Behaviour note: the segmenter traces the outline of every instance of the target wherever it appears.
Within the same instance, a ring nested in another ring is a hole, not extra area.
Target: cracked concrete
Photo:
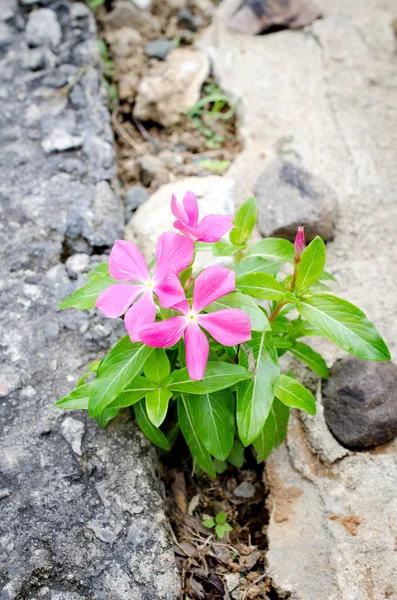
[[[309,171],[323,178],[337,193],[340,210],[334,241],[327,245],[327,267],[338,279],[337,293],[360,306],[377,326],[395,355],[397,340],[397,301],[394,289],[397,273],[394,248],[397,231],[397,204],[395,200],[397,185],[397,81],[396,40],[391,26],[397,10],[394,0],[315,0],[324,17],[301,31],[283,31],[264,36],[245,36],[227,30],[227,20],[239,4],[238,0],[223,0],[213,24],[201,38],[199,46],[212,56],[214,74],[223,89],[240,100],[241,133],[245,147],[226,174],[236,180],[236,199],[239,204],[250,195],[263,168],[278,155],[291,156]],[[287,443],[272,453],[267,465],[270,510],[268,568],[280,598],[299,600],[380,600],[397,597],[396,555],[395,551],[397,507],[397,446],[395,442],[371,452],[351,453],[340,446],[328,432],[320,405],[317,418],[304,417],[304,428],[296,415],[292,416]],[[324,339],[312,342],[331,364],[344,353]]]
[[[180,589],[168,523],[164,511],[164,493],[156,473],[156,454],[126,413],[104,432],[84,413],[75,411],[72,416],[54,407],[54,402],[69,392],[92,361],[101,358],[124,333],[122,324],[101,318],[93,311],[57,310],[58,303],[85,282],[85,273],[104,259],[115,239],[121,236],[124,219],[121,202],[114,190],[114,150],[105,93],[102,86],[94,23],[87,6],[65,0],[46,0],[44,10],[24,0],[0,0],[0,252],[1,256],[0,299],[1,362],[0,389],[0,600],[175,600]],[[27,23],[34,38],[26,39]]]

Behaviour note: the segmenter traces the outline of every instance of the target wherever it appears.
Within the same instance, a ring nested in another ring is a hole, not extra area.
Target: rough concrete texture
[[[84,281],[84,272],[107,257],[102,255],[122,233],[123,219],[122,206],[110,183],[114,175],[112,137],[101,81],[93,21],[85,5],[64,0],[45,1],[46,18],[39,19],[41,9],[30,13],[31,3],[0,0],[0,103],[0,151],[1,263],[0,328],[1,332],[0,423],[0,600],[150,600],[159,599],[176,600],[179,586],[163,504],[162,489],[156,476],[153,452],[126,415],[103,432],[81,412],[67,414],[52,405],[69,391],[91,361],[101,357],[121,334],[120,325],[85,312],[57,310],[57,303]],[[49,26],[63,34],[59,44],[49,43]],[[26,28],[34,29],[34,48],[28,49]],[[45,59],[32,66],[30,53],[42,52]],[[64,140],[79,139],[79,143],[65,144]],[[52,138],[52,148],[43,142]]]
[[[239,98],[245,148],[227,172],[236,182],[236,198],[239,203],[250,194],[263,168],[278,155],[293,156],[306,170],[323,178],[336,192],[340,205],[340,213],[333,242],[328,244],[328,268],[339,280],[338,293],[361,307],[376,324],[395,355],[397,334],[395,282],[397,278],[397,265],[394,254],[397,225],[397,171],[395,167],[397,155],[397,78],[396,41],[392,27],[396,9],[395,0],[317,0],[323,18],[302,31],[285,31],[257,37],[237,34],[227,29],[227,19],[239,5],[238,0],[225,0],[219,8],[215,21],[200,41],[200,47],[211,54],[217,79],[224,90]],[[305,436],[298,421],[293,419],[286,444],[274,452],[268,463],[270,515],[268,567],[280,596],[300,600],[378,600],[397,597],[397,579],[395,545],[396,529],[397,449],[394,443],[372,452],[352,454],[330,440],[322,444],[321,429],[325,426],[323,413],[319,410],[319,423]],[[331,364],[345,354],[329,342],[318,340],[316,344]],[[320,448],[321,461],[313,451]]]

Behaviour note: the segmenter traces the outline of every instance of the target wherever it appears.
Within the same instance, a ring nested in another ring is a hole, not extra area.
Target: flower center
[[[191,310],[192,311],[189,311],[187,315],[186,315],[189,322],[189,323],[197,321],[198,315],[197,313]]]
[[[151,279],[145,283],[145,286],[148,290],[153,291],[155,284],[155,282]]]

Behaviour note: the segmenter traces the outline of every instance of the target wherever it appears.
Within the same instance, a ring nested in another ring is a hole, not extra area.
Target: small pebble
[[[240,484],[234,489],[233,494],[237,497],[245,499],[249,499],[253,497],[254,496],[256,491],[255,486],[251,483],[247,482],[243,482]]]
[[[150,41],[145,45],[144,50],[145,55],[149,57],[156,58],[160,60],[164,60],[170,51],[175,48],[175,44],[173,40],[160,39]]]

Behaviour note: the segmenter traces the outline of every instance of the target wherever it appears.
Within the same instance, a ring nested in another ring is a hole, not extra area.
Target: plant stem
[[[300,262],[300,258],[299,256],[295,256],[294,261],[294,267],[293,278],[292,278],[290,291],[294,291],[296,283],[298,271],[298,266]]]
[[[287,303],[286,301],[279,301],[277,305],[274,310],[269,317],[269,322],[273,322],[280,312],[281,310]]]

